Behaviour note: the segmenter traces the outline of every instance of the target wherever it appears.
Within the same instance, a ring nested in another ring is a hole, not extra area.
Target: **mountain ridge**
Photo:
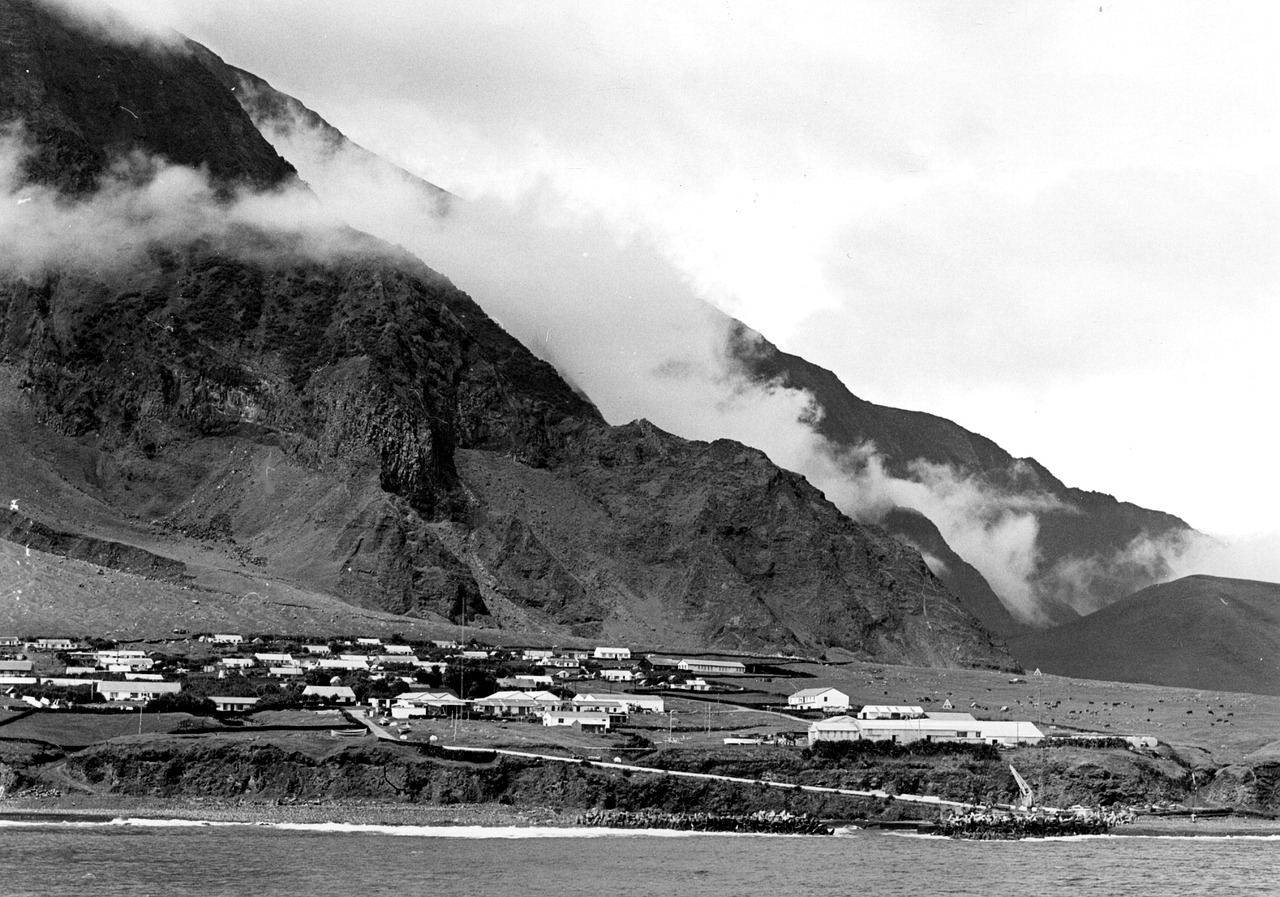
[[[756,382],[807,391],[815,401],[814,428],[837,451],[875,454],[891,477],[919,482],[921,478],[913,468],[919,462],[944,467],[959,476],[979,480],[997,495],[1027,499],[1018,513],[1033,514],[1037,526],[1035,568],[1029,580],[1040,610],[1052,625],[1071,620],[1168,576],[1171,569],[1168,556],[1158,551],[1141,558],[1130,551],[1142,539],[1155,546],[1165,539],[1176,547],[1179,540],[1195,532],[1184,520],[1165,512],[1143,508],[1102,493],[1067,486],[1033,458],[1017,459],[991,440],[938,415],[878,405],[855,396],[832,371],[783,350],[740,323],[730,342],[730,353]],[[1088,578],[1081,581],[1076,574],[1087,564]],[[910,531],[899,533],[910,540]],[[1008,595],[1001,598],[1009,608]]]

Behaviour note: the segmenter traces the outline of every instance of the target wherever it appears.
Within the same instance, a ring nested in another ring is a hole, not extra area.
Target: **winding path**
[[[947,800],[931,795],[890,794],[882,790],[860,790],[738,777],[725,775],[660,769],[619,762],[584,760],[578,758],[506,749],[480,748],[456,745],[439,745],[443,749],[460,753],[483,753],[574,764],[585,764],[596,768],[635,772],[768,787],[785,790],[900,801],[910,803],[965,810],[975,809],[978,805],[973,803]],[[344,712],[355,722],[365,726],[380,739],[402,744],[399,738],[380,726],[366,714],[348,710]],[[995,805],[995,808],[1013,811],[1021,808],[1011,805]],[[1052,812],[1054,808],[1040,808]]]

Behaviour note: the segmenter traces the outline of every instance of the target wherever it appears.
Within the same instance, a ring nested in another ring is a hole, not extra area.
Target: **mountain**
[[[1179,539],[1193,533],[1188,524],[1173,515],[1140,507],[1105,494],[1068,487],[1032,458],[1018,459],[987,438],[936,415],[878,405],[855,396],[834,373],[795,355],[785,353],[755,332],[741,326],[732,345],[734,355],[754,380],[807,391],[814,397],[816,429],[836,450],[861,450],[873,445],[889,476],[921,482],[920,464],[942,466],[953,478],[970,479],[1023,514],[1033,515],[1037,526],[1035,568],[1030,578],[1038,615],[1053,625],[1071,620],[1169,576],[1168,551],[1175,550]],[[894,523],[909,520],[898,516],[881,522],[910,541],[914,539],[912,526],[897,530]],[[1141,542],[1153,547],[1154,551],[1132,551]]]
[[[0,492],[20,499],[4,523],[10,535],[42,534],[44,551],[68,546],[104,565],[127,557],[131,573],[182,577],[194,588],[217,591],[254,582],[240,602],[278,585],[416,619],[499,627],[551,640],[577,636],[680,648],[841,650],[857,657],[942,666],[1010,666],[1010,657],[910,548],[880,529],[849,520],[802,478],[738,443],[685,441],[642,421],[610,428],[588,400],[489,318],[475,302],[415,256],[349,228],[315,222],[315,200],[259,133],[209,58],[183,41],[141,38],[26,0],[1,0],[0,122],[25,125],[31,149],[16,190],[24,202],[31,184],[58,190],[49,215],[71,209],[82,219],[100,213],[96,190],[160,194],[168,205],[125,209],[107,223],[126,230],[134,220],[149,225],[116,254],[72,246],[55,261],[11,257],[0,270],[0,405],[6,464],[0,467]],[[174,164],[207,170],[213,193],[175,197],[172,174]],[[0,627],[21,627],[16,609],[3,608]],[[423,195],[447,208],[448,197],[427,189]]]
[[[829,371],[782,351],[738,322],[725,317],[731,351],[745,376],[763,384],[789,386],[810,392],[819,411],[816,428],[835,451],[874,446],[889,475],[919,482],[919,464],[945,468],[951,477],[976,483],[1001,502],[1035,518],[1034,566],[1028,585],[1029,597],[1008,594],[991,600],[996,591],[973,565],[979,558],[961,559],[935,525],[925,535],[916,518],[878,508],[870,519],[918,548],[926,538],[932,558],[952,557],[936,571],[954,594],[974,599],[967,605],[992,632],[1016,633],[1029,624],[1044,625],[1070,620],[1169,574],[1166,556],[1191,529],[1176,517],[1117,501],[1109,496],[1067,487],[1032,459],[1016,459],[990,440],[933,415],[883,407],[857,398]],[[370,182],[416,196],[428,214],[447,215],[456,198],[359,147],[308,107],[253,74],[231,66],[206,49],[193,44],[193,50],[239,100],[256,125],[302,169],[324,178],[331,167],[345,172],[356,168]],[[988,520],[970,520],[965,525],[985,526]]]
[[[1011,649],[1028,669],[1083,678],[1124,681],[1220,691],[1280,695],[1280,584],[1197,575],[1144,589],[1088,616],[1046,632],[1033,633],[1011,639]]]

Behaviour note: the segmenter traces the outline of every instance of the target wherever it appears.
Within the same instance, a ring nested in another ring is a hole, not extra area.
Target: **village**
[[[105,710],[178,710],[240,716],[267,709],[358,709],[409,734],[416,719],[525,721],[603,736],[635,720],[652,734],[673,736],[678,712],[684,722],[697,717],[697,702],[773,716],[773,731],[723,735],[723,745],[880,741],[906,745],[917,741],[1014,747],[1041,744],[1047,734],[1032,719],[982,719],[944,699],[935,710],[915,704],[853,704],[849,693],[829,684],[798,687],[786,695],[762,695],[750,687],[763,673],[780,671],[766,658],[670,656],[605,645],[586,648],[500,647],[446,640],[413,643],[371,636],[324,640],[219,633],[182,635],[170,641],[130,647],[99,639],[0,637],[0,692],[12,712],[93,707]],[[1125,735],[1132,747],[1153,748],[1157,740],[1146,735]],[[1114,738],[1113,734],[1071,731],[1070,738]],[[668,706],[672,700],[685,700],[679,709]]]
[[[686,825],[689,810],[734,818],[734,826],[777,825],[744,818],[756,812],[870,817],[878,826],[999,807],[1080,813],[1088,807],[1143,813],[1190,812],[1202,801],[1198,786],[1209,774],[1201,743],[1219,733],[1232,738],[1234,710],[1270,717],[1257,698],[1077,681],[990,670],[936,670],[782,655],[666,653],[633,645],[528,646],[457,639],[411,639],[392,633],[327,637],[175,632],[171,637],[128,643],[93,637],[0,637],[0,746],[12,771],[0,785],[0,800],[112,803],[118,775],[146,777],[146,793],[215,794],[222,800],[286,803],[327,793],[326,775],[360,779],[376,751],[393,750],[396,763],[462,764],[494,790],[487,801],[525,801],[502,789],[551,788],[537,805],[593,808],[585,824]],[[290,770],[244,778],[216,773],[264,750],[277,751]],[[398,802],[405,797],[379,776],[341,794]],[[611,815],[644,807],[657,794],[668,794],[667,814]],[[586,791],[559,792],[557,767],[574,770]],[[139,749],[164,760],[152,773],[127,761]],[[210,769],[185,785],[186,755]],[[537,785],[519,786],[502,769],[519,769]],[[96,781],[105,764],[118,764],[112,777]],[[1142,718],[1169,741],[1133,725]],[[637,774],[658,790],[626,783]]]

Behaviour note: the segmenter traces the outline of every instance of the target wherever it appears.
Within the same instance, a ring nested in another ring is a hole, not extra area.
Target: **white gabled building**
[[[849,695],[833,687],[813,687],[799,690],[788,697],[788,706],[793,709],[804,711],[820,711],[826,713],[839,713],[846,712],[850,706],[850,699]]]
[[[597,661],[606,660],[631,660],[631,653],[630,649],[622,647],[610,647],[600,646],[595,648],[592,654],[592,659]]]

